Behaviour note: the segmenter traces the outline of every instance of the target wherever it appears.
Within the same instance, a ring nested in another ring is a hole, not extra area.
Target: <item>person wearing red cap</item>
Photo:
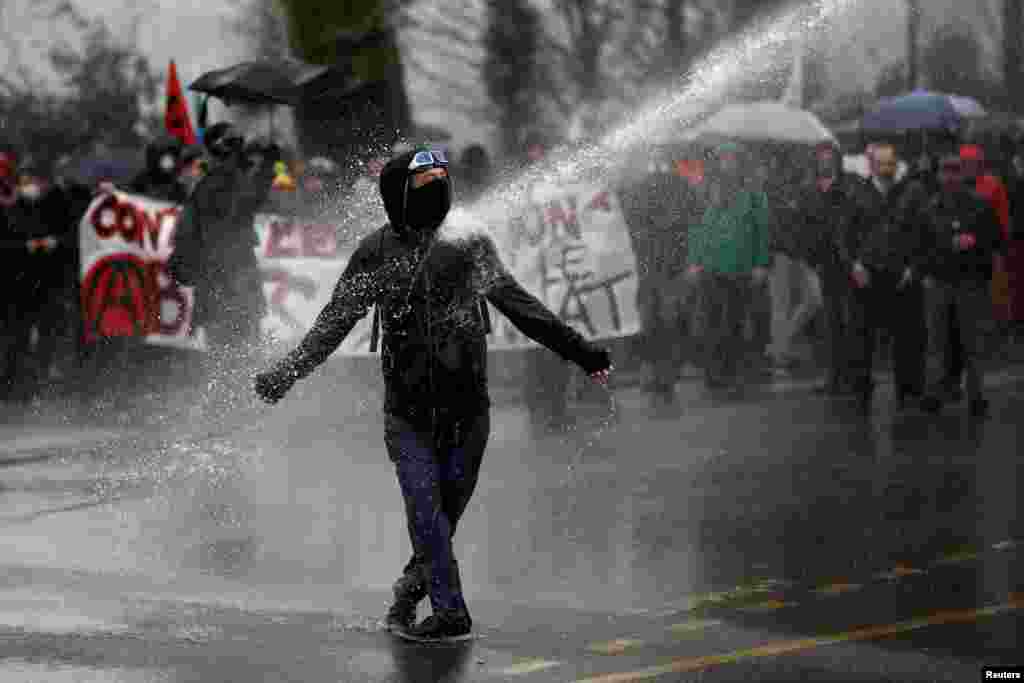
[[[930,228],[928,238],[923,245],[921,269],[925,275],[924,286],[929,290],[937,315],[932,319],[933,327],[932,334],[941,339],[953,330],[960,340],[970,415],[981,418],[988,414],[988,403],[982,395],[982,376],[979,364],[984,355],[987,332],[992,315],[990,288],[993,271],[993,256],[1001,246],[1000,221],[992,205],[973,192],[973,185],[966,183],[962,159],[954,154],[942,160],[939,175],[942,191],[925,206],[926,224]],[[961,378],[947,375],[926,396],[922,407],[936,413],[950,398],[948,391],[951,381],[959,388]]]
[[[1010,211],[1008,191],[1000,179],[994,175],[986,172],[985,153],[981,145],[965,144],[959,148],[959,157],[962,163],[961,171],[965,185],[970,188],[993,208],[998,218],[1004,243],[1009,239]],[[964,351],[956,329],[950,328],[945,336],[946,343],[942,351],[944,360],[945,378],[944,384],[948,398],[959,400],[962,395],[959,377],[964,373]],[[996,274],[1005,270],[1001,251],[995,255],[993,266]],[[1008,307],[997,307],[993,311],[998,320],[1006,320],[1010,318]]]

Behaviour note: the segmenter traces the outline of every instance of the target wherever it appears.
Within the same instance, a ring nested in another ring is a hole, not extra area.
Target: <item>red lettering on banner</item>
[[[329,224],[319,223],[306,225],[302,232],[303,242],[303,252],[305,256],[316,258],[332,258],[336,256],[337,250],[337,238],[334,226]]]
[[[581,234],[578,222],[576,209],[577,202],[575,197],[569,197],[565,200],[569,207],[563,206],[561,201],[553,201],[548,204],[545,211],[545,220],[547,224],[551,226],[553,235],[556,227],[562,226],[566,232],[574,238],[579,239]]]
[[[335,227],[331,224],[317,223],[300,223],[286,220],[280,221],[275,220],[269,224],[265,252],[266,258],[333,258],[337,256],[337,240]]]
[[[159,324],[158,291],[155,273],[148,263],[130,254],[114,254],[103,258],[93,265],[83,279],[81,290],[81,302],[84,321],[84,341],[89,342],[105,337],[142,336],[156,332]]]
[[[160,261],[152,261],[147,264],[150,272],[149,281],[152,285],[156,293],[153,305],[158,322],[159,334],[171,336],[178,336],[185,332],[184,328],[188,320],[188,300],[185,294],[177,285],[167,272],[165,263]],[[172,319],[165,318],[164,312],[167,302],[175,308],[176,313]]]
[[[603,191],[595,195],[587,205],[586,209],[593,210],[601,210],[607,212],[611,212],[612,210],[609,192]]]
[[[299,256],[300,246],[295,238],[296,226],[292,221],[274,221],[270,222],[266,251],[266,257],[271,258],[293,258]]]
[[[155,251],[158,247],[160,227],[167,216],[176,216],[178,211],[177,207],[160,210],[151,218],[144,208],[131,202],[121,202],[116,195],[111,194],[106,196],[92,214],[91,221],[97,237],[102,240],[111,239],[119,235],[125,242]]]

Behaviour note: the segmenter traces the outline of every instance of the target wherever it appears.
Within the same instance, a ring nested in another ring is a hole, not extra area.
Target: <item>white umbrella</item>
[[[836,142],[835,136],[813,113],[776,102],[767,101],[745,104],[739,104],[726,106],[692,131],[690,138],[705,136],[730,138],[740,140],[768,142],[786,142],[812,145],[822,142]]]

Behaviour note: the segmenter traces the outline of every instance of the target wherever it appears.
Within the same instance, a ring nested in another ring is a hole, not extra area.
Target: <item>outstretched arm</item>
[[[307,376],[333,353],[360,319],[365,316],[376,298],[376,292],[381,285],[378,271],[369,264],[369,250],[360,246],[353,255],[336,286],[331,299],[318,316],[314,324],[297,347],[274,365],[272,369],[257,376],[255,387],[258,394],[267,402],[274,403],[282,398],[296,381]]]
[[[490,279],[486,288],[486,297],[518,329],[531,339],[547,347],[565,359],[574,362],[599,381],[605,380],[611,365],[608,351],[593,344],[585,339],[578,332],[562,321],[536,298],[524,289],[504,267],[492,242],[488,239],[483,242],[481,250],[489,264]]]

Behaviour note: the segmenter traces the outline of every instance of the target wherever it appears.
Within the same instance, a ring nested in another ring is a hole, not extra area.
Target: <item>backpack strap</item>
[[[378,349],[380,322],[380,308],[379,304],[374,307],[374,313],[372,325],[372,329],[370,343],[370,353],[376,353]]]
[[[372,327],[370,343],[370,353],[377,353],[380,335],[381,317],[381,308],[382,304],[378,301],[374,306],[374,314],[372,323]],[[383,252],[384,234],[386,227],[381,229],[380,236],[378,242],[377,256],[379,260]]]
[[[491,334],[493,330],[491,320],[489,308],[486,299],[481,297],[478,302],[479,310],[482,324],[485,336]]]

